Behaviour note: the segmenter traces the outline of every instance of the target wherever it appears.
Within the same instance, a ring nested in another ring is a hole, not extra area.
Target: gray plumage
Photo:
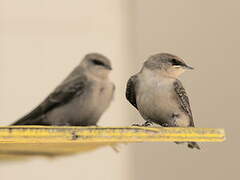
[[[131,104],[135,107],[146,121],[153,122],[165,127],[194,127],[193,117],[192,114],[188,97],[185,90],[182,85],[182,83],[176,78],[186,69],[193,69],[185,64],[183,60],[176,56],[165,53],[153,55],[145,62],[143,67],[140,72],[133,76],[128,80],[126,92],[126,97]],[[187,147],[200,149],[196,142],[189,142]]]
[[[74,126],[81,126],[96,125],[99,119],[103,113],[108,107],[113,97],[114,89],[114,84],[108,79],[108,75],[111,69],[111,64],[109,59],[102,55],[97,53],[92,53],[87,55],[86,55],[80,64],[73,71],[51,94],[38,106],[31,112],[25,116],[20,119],[12,125],[45,125]]]

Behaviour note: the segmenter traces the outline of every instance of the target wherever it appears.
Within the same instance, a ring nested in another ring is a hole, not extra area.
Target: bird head
[[[146,68],[159,73],[162,75],[168,76],[171,77],[176,78],[180,75],[187,70],[192,70],[193,68],[189,66],[180,58],[174,55],[166,53],[159,53],[161,54],[156,54],[151,56],[146,62],[145,60],[144,67]]]
[[[101,54],[97,53],[90,53],[86,55],[81,63],[82,68],[83,67],[94,75],[99,77],[101,78],[105,78],[107,77],[109,73],[112,69],[111,63],[109,59]]]

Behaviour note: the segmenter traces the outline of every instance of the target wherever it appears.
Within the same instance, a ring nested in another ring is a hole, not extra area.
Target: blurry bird
[[[135,107],[146,121],[143,125],[146,126],[150,125],[153,122],[165,127],[194,127],[193,118],[188,98],[184,88],[183,87],[181,82],[176,78],[181,74],[188,69],[194,69],[187,65],[183,60],[178,57],[174,55],[165,53],[160,54],[156,54],[150,57],[144,64],[140,72],[133,76],[128,80],[126,92],[126,97],[131,104]],[[188,142],[188,147],[200,149],[200,148],[196,142]]]
[[[108,79],[109,74],[112,69],[110,60],[104,56],[100,54],[96,53],[90,53],[85,56],[82,61],[72,72],[50,95],[37,107],[31,112],[25,116],[20,119],[12,125],[45,125],[68,126],[85,126],[96,125],[103,112],[108,108],[113,97],[115,87],[113,83]]]

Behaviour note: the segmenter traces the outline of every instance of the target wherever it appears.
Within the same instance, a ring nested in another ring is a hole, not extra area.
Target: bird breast
[[[87,89],[79,96],[73,99],[73,100],[66,104],[57,108],[48,114],[48,118],[54,120],[56,125],[57,124],[62,125],[66,124],[77,125],[96,125],[97,122],[102,114],[106,109],[109,105],[112,98],[112,93],[113,87],[112,83],[108,82],[102,82],[104,81],[100,82],[95,82],[91,83]]]
[[[143,77],[139,84],[137,96],[137,102],[138,108],[140,112],[143,116],[153,120],[165,120],[167,121],[172,115],[174,113],[179,109],[173,98],[174,93],[172,92],[174,91],[173,86],[173,80],[171,79],[162,79],[158,77],[154,76],[148,77],[150,78]]]
[[[84,105],[84,109],[80,103],[79,110],[79,114],[80,116],[84,115],[86,118],[87,119],[91,119],[92,123],[94,124],[98,121],[100,117],[103,113],[109,106],[112,99],[113,89],[113,84],[109,82],[104,81],[98,82],[93,83],[91,88],[90,89],[90,94],[89,92],[86,98],[85,96],[86,100]]]

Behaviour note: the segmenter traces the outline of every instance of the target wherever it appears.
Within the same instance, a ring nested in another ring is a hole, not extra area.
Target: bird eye
[[[171,59],[171,62],[173,66],[180,66],[184,64],[178,60],[174,59]]]
[[[93,64],[102,66],[106,65],[104,63],[96,59],[94,59],[92,60]]]

